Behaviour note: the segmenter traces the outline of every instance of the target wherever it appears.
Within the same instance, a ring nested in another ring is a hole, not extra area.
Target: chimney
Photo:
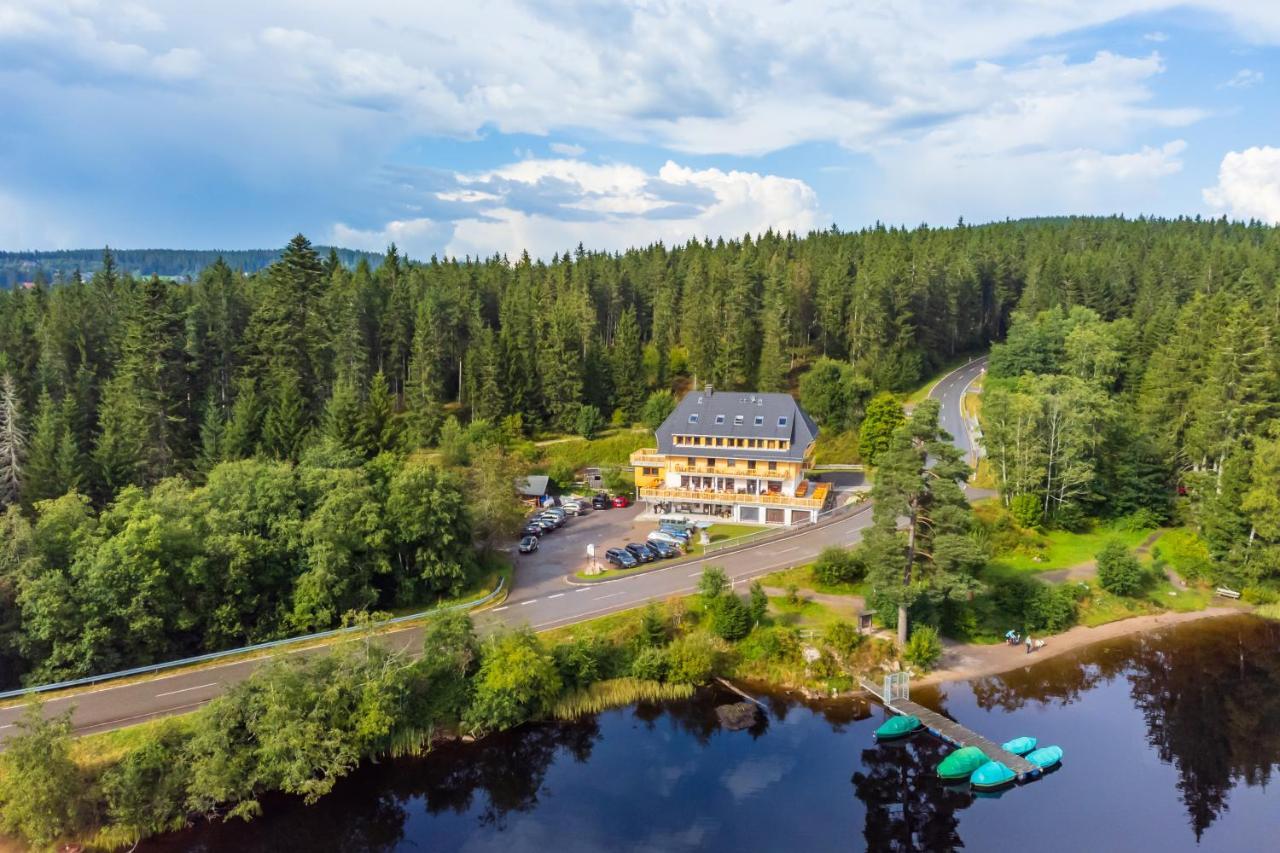
[[[712,384],[706,384],[704,388],[704,395],[708,397],[712,396],[714,389]]]

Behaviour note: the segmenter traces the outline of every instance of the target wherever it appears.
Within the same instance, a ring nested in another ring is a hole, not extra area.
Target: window
[[[756,466],[755,460],[747,460],[747,466],[748,470],[754,470]]]
[[[643,475],[648,476],[656,476],[660,470],[655,467],[646,467],[642,469]]]
[[[764,417],[761,415],[756,415],[754,418],[754,425],[759,426],[763,425],[764,421]]]
[[[716,440],[716,446],[719,447],[723,446],[723,438],[717,437]]]
[[[719,425],[723,424],[725,421],[725,415],[720,414],[716,416],[715,421],[716,424]]]
[[[706,466],[709,468],[714,468],[716,463],[716,459],[714,457],[706,458]]]
[[[687,465],[691,467],[696,464],[696,459],[693,457],[687,457]]]
[[[778,427],[786,427],[788,424],[788,416],[780,416],[778,419]]]
[[[697,424],[699,419],[698,413],[694,413],[689,415],[688,422],[691,424]]]
[[[777,461],[768,461],[768,470],[773,471],[777,470]]]
[[[736,415],[734,421],[735,426],[741,426],[744,422],[744,415]]]

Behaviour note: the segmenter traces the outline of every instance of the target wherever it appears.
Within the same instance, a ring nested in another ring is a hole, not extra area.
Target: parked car
[[[605,554],[607,561],[621,568],[633,568],[639,564],[636,558],[627,550],[623,548],[609,548]]]
[[[660,524],[658,530],[663,533],[687,544],[692,538],[688,530],[680,528],[674,528],[664,524]]]
[[[519,552],[523,554],[528,554],[537,551],[539,544],[539,538],[534,535],[527,535],[519,541]]]
[[[646,538],[648,543],[660,542],[682,550],[687,546],[687,542],[664,531],[659,530],[649,533]]]
[[[680,550],[675,544],[658,540],[649,539],[645,544],[648,548],[656,553],[658,557],[664,559],[677,557],[681,554]]]
[[[645,544],[637,543],[629,543],[626,548],[639,562],[644,563],[652,562],[657,556],[656,552],[649,549]]]
[[[585,510],[584,505],[576,500],[569,500],[562,503],[561,507],[568,516],[580,516]]]
[[[546,530],[545,526],[539,520],[535,519],[528,522],[523,529],[522,535],[540,537]]]
[[[630,501],[628,497],[624,495],[614,495],[611,502],[613,507],[618,508],[625,508],[630,505]]]
[[[593,508],[598,510],[609,509],[612,505],[608,496],[603,493],[597,493],[592,499],[591,504]]]
[[[565,517],[547,512],[539,516],[538,520],[548,525],[553,529],[557,529],[565,524]]]

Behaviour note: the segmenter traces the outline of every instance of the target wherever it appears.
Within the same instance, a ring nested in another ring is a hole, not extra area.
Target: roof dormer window
[[[762,426],[764,422],[764,417],[761,415],[756,415],[754,418],[754,426]]]
[[[698,424],[699,415],[697,413],[689,414],[688,422],[691,424]]]
[[[778,427],[786,427],[788,424],[788,416],[780,416],[778,419]]]
[[[744,415],[736,415],[734,421],[735,426],[739,426],[743,424],[744,420]]]
[[[725,415],[721,414],[718,414],[715,419],[715,424],[720,425],[725,422]]]

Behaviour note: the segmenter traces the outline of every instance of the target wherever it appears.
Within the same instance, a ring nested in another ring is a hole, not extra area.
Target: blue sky
[[[529,252],[544,257],[579,243],[600,249],[776,229],[956,222],[1055,214],[1200,215],[1280,221],[1280,2],[1120,0],[794,2],[747,0],[730,3],[476,0],[465,4],[267,0],[190,4],[170,1],[10,0],[0,8],[0,249],[96,247],[276,247],[300,230],[317,241],[378,250],[393,240],[414,256]]]

